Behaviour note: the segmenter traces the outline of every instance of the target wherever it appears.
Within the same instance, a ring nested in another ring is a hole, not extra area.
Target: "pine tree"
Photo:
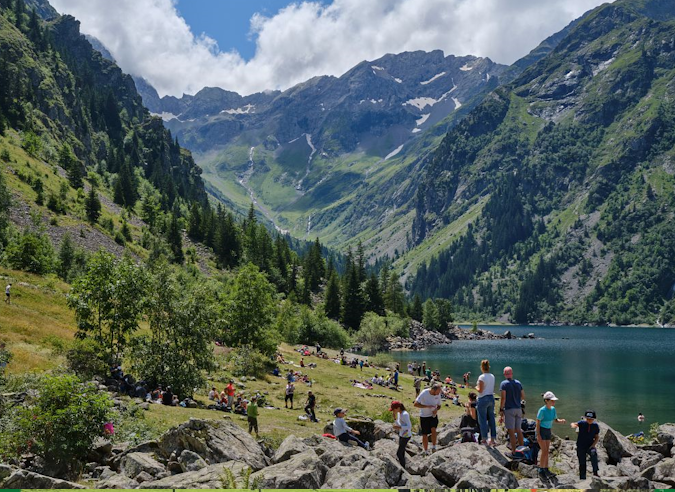
[[[401,316],[405,316],[405,294],[401,283],[397,274],[393,272],[390,275],[387,289],[384,298],[385,308]]]
[[[344,325],[353,330],[358,330],[363,314],[363,306],[364,304],[363,295],[359,278],[358,269],[352,260],[348,265],[344,287],[342,313],[342,321]]]
[[[337,273],[333,270],[329,278],[325,293],[325,313],[327,317],[339,321],[341,309],[340,286]]]
[[[373,312],[381,316],[385,315],[384,303],[378,279],[374,272],[370,274],[365,286],[365,299],[366,303],[365,310],[367,312]]]
[[[91,223],[96,223],[100,217],[102,208],[101,203],[99,199],[96,187],[92,185],[85,199],[85,210],[87,218]]]
[[[167,241],[170,247],[173,257],[174,263],[180,264],[184,264],[184,254],[182,246],[182,237],[180,228],[178,218],[176,213],[172,213],[170,225],[167,234]]]
[[[58,271],[60,277],[67,282],[68,276],[72,268],[75,256],[75,250],[73,241],[69,233],[66,233],[63,237],[58,254],[59,258]]]
[[[66,171],[69,182],[73,188],[78,189],[83,187],[83,173],[81,164],[74,154],[71,147],[66,143],[64,143],[59,152],[59,165]]]
[[[136,177],[128,162],[126,160],[122,165],[118,174],[114,189],[114,202],[120,205],[131,209],[135,206],[138,196]]]
[[[361,282],[366,282],[366,264],[365,255],[362,243],[359,239],[357,247],[357,251],[356,255],[357,259],[357,264],[359,280]]]
[[[202,238],[202,216],[201,212],[200,207],[196,202],[193,202],[190,211],[188,222],[188,230],[187,232],[189,237],[199,242]]]
[[[15,24],[18,30],[22,30],[24,13],[25,11],[25,5],[24,0],[15,0],[14,6]]]
[[[417,322],[422,322],[423,318],[423,307],[420,295],[419,294],[415,294],[410,312],[410,317],[414,320],[419,321]]]

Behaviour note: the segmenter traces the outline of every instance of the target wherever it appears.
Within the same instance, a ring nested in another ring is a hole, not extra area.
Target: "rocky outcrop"
[[[475,443],[465,443],[446,448],[432,455],[430,459],[429,472],[445,486],[453,488],[464,488],[457,485],[466,477],[467,483],[478,480],[476,474],[483,475],[489,478],[483,478],[481,487],[498,488],[518,488],[518,482],[513,473],[502,466],[508,461],[496,451]]]
[[[24,470],[16,470],[6,479],[1,484],[4,489],[84,489],[87,487],[75,483]]]
[[[153,477],[165,472],[165,467],[151,456],[149,454],[139,453],[130,453],[123,457],[120,463],[121,472],[126,476],[133,479],[137,477],[140,473],[144,472]]]
[[[295,455],[307,451],[309,448],[307,444],[301,439],[293,435],[286,437],[281,444],[272,458],[272,463],[277,464],[286,461]]]
[[[226,478],[227,474],[226,470],[229,470],[239,486],[242,486],[241,477],[249,467],[244,463],[233,461],[229,462],[214,464],[196,471],[182,473],[161,479],[156,481],[143,483],[143,489],[214,489],[229,488],[229,484],[225,488],[223,482]]]
[[[637,451],[637,446],[625,437],[621,435],[603,423],[599,422],[600,428],[600,440],[609,458],[611,464],[616,464],[621,462],[622,458],[633,456]]]
[[[457,326],[453,326],[449,331],[448,336],[451,340],[485,340],[508,339],[513,339],[515,338],[510,331],[506,331],[504,334],[500,335],[490,331],[481,329],[474,331]],[[528,335],[524,338],[534,338],[534,334]]]
[[[307,451],[295,455],[285,462],[268,467],[251,475],[250,479],[257,488],[268,489],[315,489],[320,488],[323,482],[327,471],[327,467],[313,451]]]
[[[642,474],[642,477],[646,478],[646,479],[668,484],[671,488],[675,486],[675,458],[667,458],[651,467],[646,469]]]
[[[166,432],[158,441],[158,453],[167,460],[173,452],[178,456],[185,450],[193,451],[203,458],[213,464],[231,461],[238,461],[246,463],[255,471],[259,470],[269,465],[269,461],[256,441],[244,430],[232,422],[208,420],[190,419],[189,421]]]
[[[425,329],[423,324],[413,320],[411,323],[409,332],[410,336],[406,338],[405,337],[393,336],[387,338],[387,345],[386,350],[419,350],[427,348],[431,346],[451,343],[451,339],[439,332]]]

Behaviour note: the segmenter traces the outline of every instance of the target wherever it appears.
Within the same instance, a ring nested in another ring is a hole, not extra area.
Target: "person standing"
[[[508,432],[511,450],[512,454],[516,449],[516,445],[521,446],[525,443],[521,426],[523,413],[521,403],[525,398],[525,394],[521,383],[517,380],[513,379],[513,372],[512,367],[508,366],[503,369],[505,380],[501,382],[500,387],[501,396],[500,403],[500,423],[503,419]]]
[[[8,284],[6,287],[6,298],[5,300],[6,304],[10,304],[11,306],[11,289],[12,285],[13,284],[9,283]]]
[[[586,479],[587,462],[586,462],[588,454],[591,460],[592,468],[594,476],[599,476],[599,461],[596,446],[599,440],[600,434],[600,430],[599,425],[595,422],[596,418],[596,412],[592,410],[587,410],[582,420],[571,424],[571,428],[578,429],[577,448],[577,454],[579,462],[579,475],[581,480]]]
[[[477,409],[481,438],[488,446],[496,446],[496,426],[494,410],[494,391],[495,379],[494,375],[490,373],[490,365],[489,360],[485,359],[481,361],[481,369],[482,373],[475,388],[478,392],[478,398]],[[490,441],[487,440],[488,432],[488,427],[490,432]]]
[[[417,376],[414,380],[414,385],[416,396],[416,397],[419,396],[421,389],[421,385],[422,379],[418,377]]]
[[[426,365],[426,361],[424,361],[422,365],[422,374],[423,372],[426,376],[427,369]]]
[[[309,417],[312,422],[318,422],[315,413],[316,400],[316,396],[309,390],[308,396],[304,410]]]
[[[255,429],[256,438],[260,437],[259,436],[258,427],[258,410],[257,397],[253,396],[250,403],[247,406],[246,410],[247,414],[248,426],[248,432],[250,433]]]
[[[557,418],[557,413],[554,404],[558,399],[552,392],[547,391],[543,396],[545,404],[538,410],[536,421],[536,433],[537,439],[541,452],[538,475],[541,480],[547,480],[557,475],[548,470],[549,453],[552,435],[552,426],[553,422],[561,423],[565,423],[567,420]]]
[[[347,443],[351,441],[357,442],[357,445],[367,450],[371,449],[369,442],[364,442],[357,438],[356,436],[360,435],[360,432],[349,427],[344,419],[347,409],[337,408],[334,411],[335,419],[333,423],[333,433],[340,442]]]
[[[235,391],[234,384],[234,380],[231,379],[225,390],[227,394],[227,406],[231,408],[232,408],[234,401]]]
[[[394,424],[394,429],[398,431],[399,435],[399,441],[397,453],[397,457],[402,467],[405,468],[406,460],[406,447],[412,436],[412,425],[409,413],[406,410],[403,404],[399,401],[393,401],[390,405],[389,411],[393,412]]]
[[[431,387],[422,391],[416,399],[414,405],[416,408],[420,408],[420,425],[421,429],[424,454],[428,454],[428,447],[429,435],[431,435],[431,441],[432,445],[431,450],[432,453],[436,451],[436,445],[438,421],[437,413],[441,406],[441,395],[442,385],[439,383],[434,383]]]
[[[395,370],[394,375],[393,374],[395,389],[398,390],[399,386],[398,381],[399,383],[399,373],[398,366]]]
[[[293,400],[294,392],[295,388],[293,383],[292,382],[288,382],[286,387],[285,390],[285,407],[288,408],[288,403],[290,400],[290,409],[293,409]]]

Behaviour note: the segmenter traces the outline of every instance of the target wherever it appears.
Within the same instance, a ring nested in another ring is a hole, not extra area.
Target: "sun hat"
[[[336,408],[333,413],[337,416],[338,414],[342,413],[346,413],[348,409]]]
[[[546,400],[551,400],[555,401],[558,400],[558,399],[553,392],[549,391],[548,390],[545,394],[544,392],[543,399]]]

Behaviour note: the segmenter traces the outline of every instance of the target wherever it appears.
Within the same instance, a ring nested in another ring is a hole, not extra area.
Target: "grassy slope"
[[[288,435],[306,436],[323,433],[323,426],[333,420],[332,410],[337,407],[349,408],[349,415],[361,415],[378,418],[388,410],[389,402],[395,398],[405,403],[413,416],[417,416],[417,411],[411,406],[415,395],[411,375],[402,373],[400,378],[401,388],[398,392],[388,389],[377,387],[372,390],[362,390],[351,386],[350,379],[362,380],[378,374],[383,374],[383,370],[364,367],[363,371],[336,364],[331,360],[325,360],[306,356],[305,363],[315,362],[318,366],[314,369],[304,369],[314,381],[312,390],[317,396],[317,415],[319,423],[298,420],[298,416],[304,413],[303,409],[309,388],[302,384],[296,384],[295,410],[284,409],[284,391],[286,382],[284,378],[271,376],[263,380],[246,382],[245,395],[250,395],[254,392],[268,393],[267,399],[276,409],[260,409],[259,423],[261,435],[270,437],[277,442]],[[216,419],[229,418],[243,427],[247,425],[245,417],[215,411],[151,405],[151,409],[146,414],[146,419],[153,429],[158,433],[186,421],[191,417]],[[280,365],[282,373],[290,369],[301,370],[298,364],[300,357],[291,346],[282,345],[280,349],[287,361],[293,361],[296,365]],[[462,413],[460,407],[445,404],[439,413],[441,423],[446,422]],[[212,376],[210,383],[221,391],[231,376],[224,370]],[[468,390],[460,389],[461,401],[467,401]],[[366,394],[383,394],[386,398],[370,397]],[[196,398],[205,403],[209,400],[202,394]],[[328,350],[329,355],[335,355],[335,351]],[[461,375],[452,375],[461,379]]]

